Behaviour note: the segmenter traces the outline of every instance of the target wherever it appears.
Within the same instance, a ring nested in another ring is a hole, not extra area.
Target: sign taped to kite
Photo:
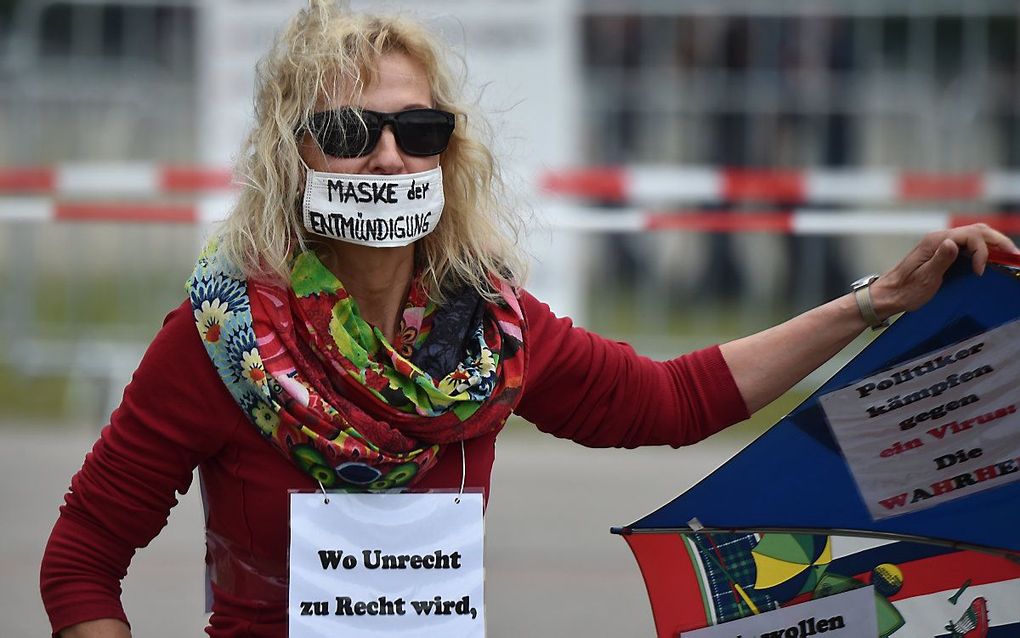
[[[1015,320],[960,342],[925,354],[823,396],[819,400],[871,516],[876,520],[927,508],[1020,479],[1020,359],[1015,348],[1020,342],[1020,320]]]
[[[781,638],[788,636],[811,636],[822,633],[830,634],[835,638],[843,636],[847,638],[878,635],[875,607],[874,587],[868,586],[838,594],[701,629],[681,633],[681,638],[740,638],[744,637]]]

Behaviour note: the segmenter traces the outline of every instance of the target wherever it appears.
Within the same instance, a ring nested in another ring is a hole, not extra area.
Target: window
[[[193,76],[195,39],[195,11],[191,7],[168,5],[125,5],[93,2],[81,3],[51,3],[42,10],[38,25],[38,50],[43,61],[50,65],[87,63],[121,66],[121,70],[142,68],[149,72],[187,77]]]

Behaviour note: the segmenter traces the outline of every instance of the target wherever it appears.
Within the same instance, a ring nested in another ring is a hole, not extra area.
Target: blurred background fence
[[[954,212],[988,216],[1013,233],[1020,192],[1020,9],[1014,1],[604,0],[565,0],[572,81],[561,89],[576,96],[577,111],[553,124],[578,129],[573,165],[546,164],[524,176],[537,190],[532,206],[554,237],[570,236],[575,246],[569,265],[581,304],[569,310],[588,327],[661,357],[756,330],[844,291],[856,276],[888,267],[928,227],[943,226]],[[5,419],[103,422],[164,314],[183,300],[183,286],[210,220],[222,215],[229,201],[227,166],[207,165],[201,149],[203,40],[213,0],[0,0],[0,413]],[[805,210],[823,219],[908,220],[898,232],[877,233],[882,224],[860,225],[861,233],[816,231],[806,236],[778,223],[764,232],[750,220]],[[698,225],[633,221],[657,210],[716,217],[721,223]],[[818,190],[819,171],[841,184],[842,190]],[[544,4],[531,1],[529,10],[542,13]]]

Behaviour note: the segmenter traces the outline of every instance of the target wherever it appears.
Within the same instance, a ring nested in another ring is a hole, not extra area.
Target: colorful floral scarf
[[[389,344],[381,332],[361,319],[356,302],[312,252],[299,253],[293,260],[289,289],[248,280],[218,251],[215,240],[204,250],[187,285],[197,327],[208,354],[238,405],[262,435],[323,487],[356,491],[378,491],[411,485],[433,467],[447,444],[481,436],[501,428],[517,401],[524,375],[523,333],[525,324],[514,289],[498,280],[499,302],[487,302],[472,289],[465,289],[438,307],[430,301],[419,277],[414,277],[401,318],[398,344]]]

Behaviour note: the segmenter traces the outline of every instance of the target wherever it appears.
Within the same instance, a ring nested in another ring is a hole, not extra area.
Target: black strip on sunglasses
[[[453,113],[435,109],[412,109],[391,113],[345,107],[334,110],[314,113],[310,119],[308,129],[315,138],[323,152],[334,157],[347,158],[361,157],[371,153],[378,142],[385,126],[391,126],[398,146],[403,152],[413,156],[430,156],[442,153],[446,149],[455,126],[455,117]]]

